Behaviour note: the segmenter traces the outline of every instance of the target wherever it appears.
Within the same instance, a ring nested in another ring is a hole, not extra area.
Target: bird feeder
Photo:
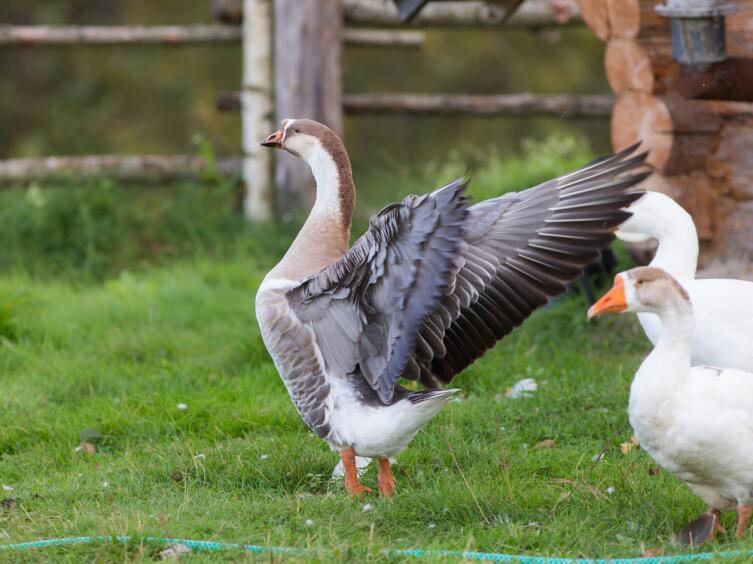
[[[712,63],[722,61],[726,58],[725,35],[725,16],[735,13],[736,9],[735,4],[721,0],[667,0],[666,4],[656,6],[656,12],[661,16],[670,18],[671,22],[672,52],[673,58],[682,64],[698,67],[704,67]]]

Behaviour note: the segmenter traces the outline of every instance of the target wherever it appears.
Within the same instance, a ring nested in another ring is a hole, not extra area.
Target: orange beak
[[[587,315],[589,320],[606,314],[622,312],[626,310],[627,306],[623,278],[618,274],[614,280],[614,285],[605,295],[589,308]]]
[[[267,147],[278,148],[282,148],[282,145],[284,137],[284,133],[283,129],[281,129],[276,131],[267,137],[261,144],[262,146]]]

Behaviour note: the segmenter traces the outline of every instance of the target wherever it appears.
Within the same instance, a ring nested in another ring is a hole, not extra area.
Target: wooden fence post
[[[245,186],[244,213],[250,220],[266,220],[272,217],[274,205],[274,198],[272,176],[272,151],[260,146],[261,141],[274,130],[272,120],[273,109],[272,88],[272,9],[271,0],[244,0],[243,39],[243,80],[241,98],[243,137],[243,158],[242,175]]]
[[[342,133],[342,93],[341,66],[343,11],[342,0],[274,0],[275,40],[275,109],[278,122],[287,118],[309,118],[324,123],[336,131]],[[305,208],[313,201],[314,192],[312,176],[305,163],[283,152],[277,152],[275,177],[281,211],[299,211]]]

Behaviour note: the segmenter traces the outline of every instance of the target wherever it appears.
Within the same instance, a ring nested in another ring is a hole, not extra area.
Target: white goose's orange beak
[[[587,316],[589,320],[606,314],[625,311],[627,307],[624,284],[622,277],[618,274],[615,278],[613,287],[600,299],[588,309]]]

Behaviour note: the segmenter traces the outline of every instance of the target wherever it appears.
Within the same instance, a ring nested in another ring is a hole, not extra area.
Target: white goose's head
[[[616,275],[613,287],[599,300],[589,308],[587,315],[589,319],[612,313],[618,313],[627,311],[659,313],[667,308],[687,307],[689,303],[689,297],[685,289],[670,275],[662,269],[653,267],[639,267]]]
[[[681,206],[668,196],[658,192],[646,191],[643,196],[633,203],[627,210],[633,213],[631,217],[621,224],[616,234],[618,238],[629,243],[641,243],[653,238],[661,239],[666,235],[682,229],[683,236],[686,232],[695,234],[695,228],[692,218]]]

